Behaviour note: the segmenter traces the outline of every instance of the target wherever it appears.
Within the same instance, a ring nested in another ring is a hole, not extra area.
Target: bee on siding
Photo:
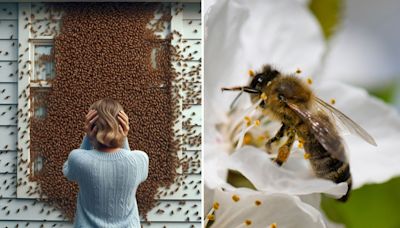
[[[367,142],[377,147],[377,145],[372,137],[361,127],[344,114],[329,104],[314,95],[309,86],[300,79],[292,75],[286,75],[281,73],[269,65],[265,65],[260,72],[256,73],[248,86],[235,87],[231,88],[223,88],[221,90],[240,91],[240,93],[234,100],[231,106],[235,103],[238,97],[244,92],[249,93],[253,104],[261,99],[260,107],[269,115],[274,119],[280,121],[282,125],[274,137],[270,138],[266,144],[266,150],[270,150],[271,144],[280,140],[283,136],[287,135],[287,141],[278,150],[278,154],[274,161],[280,166],[287,160],[292,146],[297,136],[299,142],[303,143],[304,149],[308,157],[314,172],[318,177],[330,180],[336,183],[347,182],[348,190],[346,194],[338,200],[343,202],[347,201],[352,184],[350,169],[345,152],[345,145],[335,126],[343,127],[351,133],[359,136]]]

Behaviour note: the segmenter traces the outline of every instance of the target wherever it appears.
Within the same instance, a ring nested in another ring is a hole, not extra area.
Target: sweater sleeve
[[[140,163],[139,167],[141,168],[140,172],[140,176],[139,177],[141,181],[142,182],[146,180],[148,176],[149,164],[149,158],[147,154],[148,153],[142,152],[144,151],[139,151],[138,154],[139,159]]]
[[[65,177],[67,177],[68,180],[73,181],[77,181],[77,163],[76,165],[77,159],[77,152],[76,150],[72,150],[69,155],[67,160],[64,162],[63,169],[63,173]]]
[[[85,134],[85,135],[82,142],[80,146],[80,149],[89,150],[93,149],[93,147],[90,142],[89,137],[88,139],[87,134]]]
[[[123,145],[123,149],[129,150],[130,152],[130,149],[128,141],[128,137],[125,137],[124,144]]]

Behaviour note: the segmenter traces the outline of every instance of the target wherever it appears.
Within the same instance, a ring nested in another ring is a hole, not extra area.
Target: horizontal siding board
[[[201,221],[201,201],[187,201],[181,200],[183,201],[163,201],[161,202],[151,210],[149,212],[147,215],[149,221],[183,221],[181,222],[188,221]]]
[[[59,210],[48,205],[43,202],[32,199],[10,199],[0,198],[0,205],[8,207],[4,210],[0,210],[0,220],[15,220],[19,221],[23,220],[38,221],[46,220],[55,221],[68,221]],[[180,201],[159,201],[157,205],[147,214],[148,221],[157,222],[183,222],[187,221],[194,222],[201,222],[201,201]],[[24,205],[28,206],[26,210],[24,210]],[[36,201],[35,205],[32,204]],[[19,212],[17,213],[18,208]]]
[[[17,3],[0,3],[0,19],[13,20],[18,18],[17,8],[18,9]]]
[[[18,74],[18,70],[17,66],[18,66],[16,61],[2,61],[4,62],[0,62],[0,82],[17,82]]]
[[[16,150],[17,134],[17,126],[0,126],[0,150]],[[13,134],[11,133],[14,132]]]
[[[0,174],[1,172],[0,176],[4,174],[5,173],[11,173],[14,175],[16,174],[17,154],[17,152],[15,151],[0,151]],[[2,190],[1,192],[0,190],[0,194],[3,194]],[[0,186],[1,184],[3,182],[0,182]]]
[[[17,83],[0,83],[0,104],[17,104],[17,92],[18,94],[17,87]],[[2,94],[1,92],[4,90],[4,91]]]
[[[13,43],[18,43],[14,40],[0,40],[0,52],[1,50],[0,56],[0,60],[3,61],[13,61],[17,60],[17,54],[18,50],[16,47],[18,46],[14,46],[13,47]],[[16,44],[14,44],[14,45],[18,45]]]
[[[17,24],[18,24],[17,20],[6,20],[8,21],[2,20],[0,18],[0,39],[17,39]],[[16,41],[14,45],[18,45]]]
[[[168,188],[164,188],[160,189],[163,193],[161,195],[160,199],[165,200],[178,200],[182,199],[187,200],[200,200],[201,198],[201,176],[197,174],[191,174],[184,178],[179,176],[177,177],[177,181]]]
[[[15,174],[0,174],[0,196],[3,197],[15,197],[16,195],[16,187],[17,179]]]
[[[0,104],[0,126],[5,125],[18,125],[16,124],[17,114],[17,105],[15,104],[6,105],[4,104]]]

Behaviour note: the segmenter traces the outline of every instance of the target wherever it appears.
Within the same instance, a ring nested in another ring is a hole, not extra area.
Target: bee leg
[[[289,156],[292,146],[295,140],[295,133],[293,130],[289,130],[288,133],[288,138],[284,145],[282,145],[279,149],[277,158],[274,161],[280,166],[286,161]]]
[[[271,138],[267,141],[265,145],[268,153],[271,153],[271,144],[275,142],[280,140],[284,135],[286,131],[287,130],[286,125],[282,124],[282,125],[278,131],[275,135],[275,136]]]

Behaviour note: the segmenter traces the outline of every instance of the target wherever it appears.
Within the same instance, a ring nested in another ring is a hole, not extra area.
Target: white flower
[[[205,186],[205,212],[212,210],[215,216],[213,227],[246,227],[246,221],[251,214],[253,227],[267,227],[275,222],[283,224],[279,227],[301,227],[306,224],[310,227],[330,227],[337,226],[328,222],[319,208],[320,194],[325,193],[337,199],[346,192],[347,187],[344,183],[338,184],[317,178],[313,175],[308,161],[304,159],[304,151],[295,145],[287,162],[282,167],[278,167],[269,159],[273,156],[260,149],[265,141],[261,136],[266,134],[272,137],[280,123],[268,121],[250,102],[247,93],[240,96],[236,111],[228,113],[230,104],[237,94],[231,93],[221,93],[221,87],[244,85],[248,83],[248,69],[258,70],[265,63],[272,64],[285,73],[292,73],[299,67],[302,71],[300,76],[306,78],[318,72],[325,49],[325,44],[319,26],[303,1],[293,0],[269,1],[263,0],[219,0],[206,11],[205,70],[205,108],[204,172]],[[374,147],[359,139],[352,136],[344,137],[350,150],[348,154],[355,188],[367,183],[380,183],[400,174],[400,166],[395,165],[400,155],[396,152],[400,145],[396,138],[400,138],[400,118],[394,110],[381,102],[371,97],[363,90],[337,82],[323,82],[311,86],[317,95],[327,101],[334,97],[337,101],[336,107],[365,128],[375,139],[379,147]],[[226,182],[228,169],[237,170],[253,183],[257,190],[239,189]],[[263,213],[259,213],[256,207],[250,207],[256,198],[270,202]],[[234,203],[229,200],[233,193],[239,195],[242,200]],[[212,206],[215,201],[221,206],[215,211]],[[288,212],[285,207],[292,208]],[[220,192],[221,187],[226,190]]]
[[[384,0],[380,1],[370,0],[344,0],[343,13],[337,31],[331,40],[330,49],[327,56],[325,67],[322,74],[325,79],[334,79],[349,83],[366,88],[377,89],[387,86],[399,78],[400,74],[400,64],[397,63],[400,58],[400,46],[398,43],[400,39],[400,32],[398,24],[400,20],[400,2],[397,0]]]

